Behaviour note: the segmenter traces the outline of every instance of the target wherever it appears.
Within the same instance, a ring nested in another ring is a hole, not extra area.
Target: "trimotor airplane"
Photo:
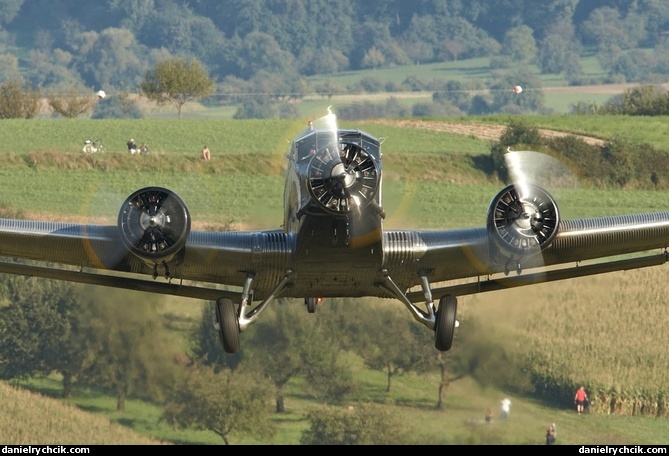
[[[303,298],[307,311],[312,314],[323,297],[366,297],[395,298],[405,305],[412,317],[434,333],[436,350],[450,350],[456,326],[457,298],[463,295],[622,270],[665,264],[669,239],[669,212],[562,220],[555,199],[540,184],[516,180],[499,191],[491,201],[484,226],[469,229],[385,230],[382,200],[382,165],[381,140],[362,130],[337,128],[336,116],[331,112],[310,124],[290,145],[284,195],[284,219],[281,229],[227,232],[191,231],[191,216],[183,200],[170,189],[149,186],[133,192],[121,205],[116,225],[0,219],[0,272],[41,277],[216,301],[216,326],[224,351],[234,354],[240,347],[240,333],[256,321],[274,298]],[[508,151],[509,167],[526,153]]]

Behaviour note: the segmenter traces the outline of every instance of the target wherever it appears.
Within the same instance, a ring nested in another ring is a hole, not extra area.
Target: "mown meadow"
[[[433,410],[437,384],[435,375],[400,375],[391,393],[383,393],[384,373],[367,370],[358,358],[350,358],[358,381],[365,386],[351,401],[375,401],[399,408],[423,443],[541,443],[546,424],[558,421],[558,443],[667,443],[669,439],[666,399],[669,395],[666,320],[666,266],[465,297],[460,302],[461,331],[470,331],[469,341],[480,340],[461,349],[483,365],[474,375],[450,382],[444,411]],[[114,222],[122,200],[138,187],[160,184],[178,192],[189,206],[196,230],[229,225],[245,229],[278,227],[282,222],[283,162],[289,139],[305,125],[304,120],[85,120],[41,119],[25,121],[0,121],[0,136],[8,139],[0,145],[0,210],[26,217]],[[490,154],[490,142],[470,136],[361,122],[341,122],[343,126],[361,128],[384,139],[384,203],[389,227],[425,228],[483,226],[487,206],[502,184],[495,176],[474,167],[476,156]],[[666,210],[669,191],[583,188],[560,189],[555,195],[564,218]],[[647,119],[603,117],[531,116],[524,120],[532,125],[611,138],[618,134],[669,151],[669,143],[659,128],[647,129]],[[70,401],[156,438],[184,443],[220,443],[215,436],[198,432],[175,431],[158,420],[160,413],[139,402],[124,415],[114,414],[113,399],[102,392],[85,391]],[[287,391],[289,414],[277,418],[283,432],[272,443],[299,443],[299,432],[306,427],[304,415],[315,403],[302,394],[298,380]],[[512,420],[487,427],[480,423],[488,406],[496,410],[501,397],[512,394]],[[590,415],[578,417],[572,410],[573,386],[583,383],[593,399]],[[108,150],[105,154],[85,155],[80,151],[85,138],[102,139]],[[131,156],[125,150],[125,142],[131,137],[150,146],[149,156]],[[503,116],[467,119],[442,119],[447,122],[507,123]],[[12,441],[33,443],[34,430],[14,430]],[[193,313],[193,305],[172,301],[172,314]],[[56,380],[28,382],[36,390],[48,392]],[[202,162],[198,155],[203,143],[212,149],[212,162]],[[71,442],[88,442],[91,437],[81,434]],[[240,443],[258,443],[238,435]],[[518,377],[520,368],[532,375]]]

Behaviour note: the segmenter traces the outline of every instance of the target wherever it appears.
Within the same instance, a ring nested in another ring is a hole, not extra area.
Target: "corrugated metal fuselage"
[[[381,176],[380,146],[378,140],[362,131],[354,130],[341,130],[337,140],[347,144],[351,144],[368,154],[368,162],[373,165],[374,186],[364,207],[350,206],[341,211],[338,204],[333,211],[327,209],[329,195],[319,195],[311,186],[315,179],[313,170],[319,166],[328,167],[317,153],[333,145],[331,132],[306,131],[304,136],[295,141],[289,155],[289,167],[284,195],[285,203],[284,232],[294,235],[295,244],[290,266],[292,273],[289,287],[281,294],[299,297],[366,296],[381,292],[376,285],[382,278],[381,271],[383,263],[381,200],[381,189],[379,183]],[[337,143],[336,151],[341,147]]]

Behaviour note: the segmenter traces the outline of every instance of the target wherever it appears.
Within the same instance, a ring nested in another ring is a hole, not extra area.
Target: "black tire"
[[[240,334],[238,318],[232,300],[228,298],[220,298],[216,304],[216,316],[219,327],[219,339],[226,353],[234,353],[238,351],[240,347],[240,343],[239,334]]]
[[[307,308],[308,313],[315,313],[316,309],[316,305],[318,300],[317,298],[305,298],[305,304]]]
[[[435,334],[435,347],[439,350],[444,352],[450,350],[453,340],[456,322],[457,304],[457,298],[451,295],[446,295],[440,299],[436,317]]]

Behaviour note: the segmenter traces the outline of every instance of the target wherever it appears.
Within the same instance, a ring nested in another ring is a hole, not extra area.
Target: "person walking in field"
[[[583,386],[581,386],[577,391],[575,395],[575,401],[578,414],[581,414],[584,410],[584,406],[588,398],[587,394],[585,391]]]
[[[510,409],[511,403],[510,399],[507,397],[501,401],[501,418],[504,419],[508,419],[510,414]]]

